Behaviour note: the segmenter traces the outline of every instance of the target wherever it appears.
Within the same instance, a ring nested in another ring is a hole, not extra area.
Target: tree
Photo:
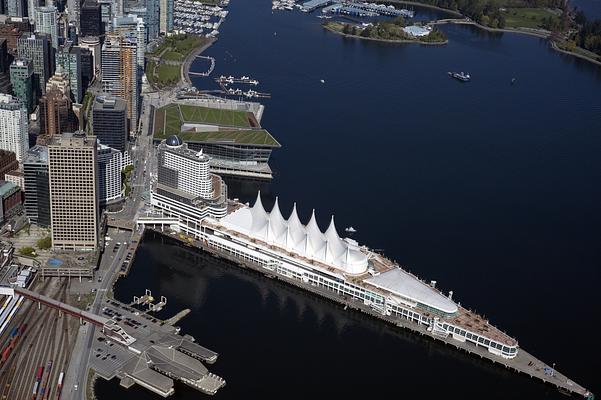
[[[47,236],[47,237],[42,238],[37,241],[37,247],[42,250],[47,250],[51,248],[52,244],[52,242],[51,237]]]
[[[28,257],[34,256],[34,257],[36,256],[34,247],[26,246],[24,247],[22,247],[19,251],[20,254],[24,256],[30,256]]]
[[[351,34],[351,28],[349,24],[344,24],[342,32],[345,34]]]

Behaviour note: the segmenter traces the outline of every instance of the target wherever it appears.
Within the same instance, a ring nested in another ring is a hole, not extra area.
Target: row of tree
[[[580,12],[576,13],[575,21],[578,25],[579,29],[575,39],[576,43],[578,46],[595,53],[601,56],[601,19],[590,21],[585,17],[584,13]]]

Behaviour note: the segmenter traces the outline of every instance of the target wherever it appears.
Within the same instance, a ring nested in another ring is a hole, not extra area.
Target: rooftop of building
[[[249,130],[225,130],[198,132],[192,130],[180,132],[178,135],[181,139],[187,142],[197,143],[218,144],[254,145],[269,147],[281,147],[280,143],[266,130],[262,129],[253,129]],[[160,139],[165,136],[155,134],[155,138]]]
[[[24,164],[28,164],[37,163],[47,164],[48,160],[48,149],[46,146],[36,145],[28,150],[23,161]]]
[[[108,95],[98,95],[95,99],[93,106],[93,110],[115,110],[120,111],[126,109],[126,102],[122,99],[114,96]]]
[[[177,135],[173,135],[161,142],[159,146],[159,150],[168,151],[179,155],[186,158],[193,160],[198,160],[208,162],[210,158],[201,151],[197,151],[189,149],[187,144],[182,141]]]
[[[90,147],[94,147],[96,144],[96,137],[91,135],[87,135],[84,131],[78,131],[74,132],[64,132],[60,135],[55,135],[50,138],[49,146],[53,146],[72,147],[70,146],[79,147],[83,146]]]
[[[252,112],[207,107],[173,103],[155,110],[154,127],[154,134],[168,136],[172,134],[180,134],[183,123],[226,127],[243,129],[260,128],[259,124]]]
[[[0,180],[0,198],[4,198],[7,195],[9,195],[13,193],[19,189],[19,187],[15,184],[14,183],[2,180],[1,182]]]

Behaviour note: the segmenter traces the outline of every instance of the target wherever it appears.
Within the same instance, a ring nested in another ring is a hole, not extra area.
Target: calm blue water
[[[382,44],[345,39],[324,31],[315,16],[296,13],[272,13],[269,0],[232,1],[219,41],[206,52],[218,59],[214,75],[248,75],[260,81],[259,90],[272,93],[262,123],[284,146],[273,154],[274,182],[260,185],[266,205],[278,194],[282,210],[289,210],[295,200],[305,219],[314,207],[323,227],[333,212],[340,230],[350,225],[358,229],[356,239],[384,252],[425,279],[435,279],[464,305],[477,310],[519,340],[520,345],[594,391],[601,394],[596,368],[601,350],[594,327],[601,308],[600,287],[601,243],[601,68],[552,51],[543,40],[511,34],[488,34],[470,27],[444,26],[451,43],[443,47]],[[170,297],[170,314],[187,305],[195,310],[181,326],[223,355],[213,369],[229,381],[217,398],[294,397],[380,398],[391,392],[409,398],[515,398],[564,398],[559,393],[519,376],[387,328],[281,286],[198,257],[193,252],[152,239],[145,244],[130,277],[119,282],[116,294],[128,299],[146,286]],[[230,195],[252,201],[258,186],[248,183],[230,183]],[[115,381],[96,385],[102,400],[121,392]],[[446,71],[468,71],[474,79],[468,85],[449,79]],[[198,394],[178,388],[178,399],[193,399]],[[129,391],[133,400],[152,398],[145,391]],[[200,88],[214,88],[212,81],[197,79]]]
[[[589,19],[597,19],[601,18],[601,0],[571,0],[570,3],[572,6],[576,6],[580,10],[582,10]]]

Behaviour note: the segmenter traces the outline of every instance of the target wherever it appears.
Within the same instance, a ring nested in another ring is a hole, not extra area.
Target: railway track
[[[36,303],[28,302],[15,319],[16,327],[26,322],[27,328],[11,356],[0,371],[0,400],[28,400],[33,398],[33,386],[36,379],[35,375],[38,367],[43,366],[45,370],[48,362],[52,359],[53,363],[45,388],[45,396],[40,394],[41,384],[35,399],[54,399],[56,395],[56,382],[61,371],[65,371],[70,357],[70,352],[74,343],[74,338],[70,338],[70,330],[75,329],[77,322],[71,321],[69,317],[65,315],[59,317],[57,310],[48,309],[44,307],[38,312]],[[48,293],[51,297],[67,303],[68,291],[68,281],[60,282],[57,288],[47,289],[52,280],[48,280],[35,290]]]

